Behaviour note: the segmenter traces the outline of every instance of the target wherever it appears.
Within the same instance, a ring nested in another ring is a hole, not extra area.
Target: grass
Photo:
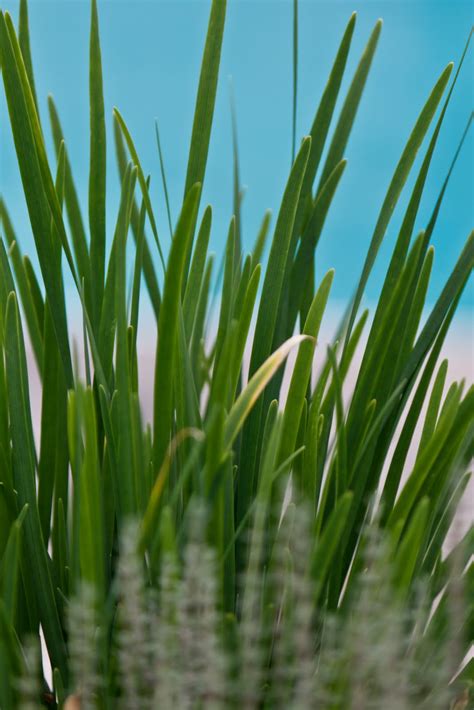
[[[457,153],[425,230],[413,234],[426,177],[466,49],[454,77],[450,63],[433,84],[396,167],[377,220],[357,289],[317,377],[312,376],[314,355],[333,280],[333,270],[316,282],[313,256],[346,165],[344,154],[379,40],[381,23],[375,25],[335,120],[334,116],[356,22],[351,15],[308,135],[296,146],[298,7],[294,1],[293,161],[272,236],[267,213],[252,250],[245,254],[240,227],[240,185],[234,108],[234,209],[222,264],[218,307],[212,294],[214,260],[208,252],[213,210],[201,202],[213,116],[226,11],[225,0],[213,0],[201,68],[182,205],[169,245],[158,233],[149,185],[124,117],[114,109],[114,136],[122,190],[112,241],[107,245],[105,176],[106,142],[97,3],[91,3],[90,78],[90,161],[88,226],[83,218],[57,110],[51,97],[48,112],[57,156],[48,158],[35,92],[26,0],[21,1],[18,33],[8,13],[0,13],[0,58],[11,129],[39,263],[38,274],[22,254],[6,204],[1,199],[0,290],[0,707],[114,707],[465,708],[473,701],[473,659],[462,667],[474,636],[473,526],[445,557],[445,542],[468,482],[474,430],[474,390],[461,381],[446,387],[447,363],[439,355],[474,262],[474,237],[471,233],[428,317],[422,321],[433,258],[430,242]],[[430,130],[431,135],[410,196],[367,336],[368,312],[359,312],[365,287],[399,198]],[[152,423],[142,420],[138,384],[137,330],[144,286],[148,292],[157,326]],[[83,308],[84,349],[74,354],[62,273],[70,272]],[[43,384],[39,448],[34,440],[25,344],[27,336]],[[347,404],[347,375],[356,350],[363,352],[352,395]],[[292,351],[297,352],[286,399],[281,395],[284,364]],[[53,671],[51,687],[39,648],[41,630]],[[407,457],[419,422],[423,426],[413,464]],[[132,280],[126,278],[131,234],[135,243]],[[248,378],[243,376],[245,349],[250,351]],[[157,127],[162,180],[166,182]],[[208,325],[217,314],[215,333]]]

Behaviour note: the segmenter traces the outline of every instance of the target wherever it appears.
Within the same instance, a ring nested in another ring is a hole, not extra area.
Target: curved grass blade
[[[124,137],[132,159],[138,171],[138,179],[141,189],[152,231],[158,250],[160,260],[165,270],[165,262],[158,234],[156,223],[147,185],[146,180],[133,140],[129,131],[118,109],[114,108],[114,115]]]
[[[170,233],[171,240],[173,236],[173,230],[171,212],[168,191],[165,171],[163,154],[162,151],[158,125],[158,121],[159,120],[155,119],[155,131],[158,151],[159,157],[160,169],[165,199],[167,214],[168,222]]]
[[[160,291],[153,261],[145,233],[144,237],[143,254],[143,271],[148,292],[155,316],[157,322],[158,321],[161,299]],[[127,156],[123,137],[119,123],[114,115],[113,126],[117,161],[120,180],[122,184],[127,167]],[[131,225],[135,241],[137,241],[139,232],[139,209],[134,199],[132,207]]]
[[[266,360],[252,377],[232,407],[226,420],[224,432],[224,443],[226,447],[230,447],[238,434],[245,420],[264,389],[277,370],[285,361],[292,348],[309,338],[304,335],[295,335],[287,341],[274,353]]]

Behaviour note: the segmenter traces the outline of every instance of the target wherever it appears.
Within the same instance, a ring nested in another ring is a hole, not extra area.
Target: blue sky
[[[301,0],[300,5],[299,95],[297,131],[299,139],[308,131],[343,32],[352,10],[359,12],[343,88],[347,87],[375,21],[382,16],[384,25],[374,62],[346,154],[349,163],[337,194],[320,243],[317,270],[319,276],[330,266],[337,268],[332,297],[347,300],[355,287],[378,213],[394,169],[415,120],[438,75],[449,61],[458,62],[474,17],[470,0],[351,0]],[[110,116],[114,105],[119,107],[133,135],[146,172],[150,172],[160,234],[166,245],[169,241],[154,133],[154,117],[159,119],[173,218],[177,216],[183,189],[196,89],[210,3],[206,0],[98,0],[108,127],[108,234],[110,240],[119,196]],[[218,94],[203,201],[214,206],[211,248],[221,253],[232,208],[232,154],[229,106],[229,76],[233,83],[236,98],[242,182],[247,188],[243,206],[243,243],[250,247],[266,207],[272,209],[274,221],[289,170],[291,147],[292,3],[284,0],[229,0]],[[46,96],[52,92],[59,110],[85,216],[87,212],[88,153],[88,59],[89,3],[81,0],[30,0],[30,23],[35,74],[43,122],[47,121]],[[434,300],[451,269],[473,223],[474,185],[472,129],[451,180],[433,239],[436,255],[429,300]],[[416,229],[424,227],[473,105],[474,56],[472,46],[447,114],[428,180]],[[34,252],[2,91],[0,95],[0,186],[18,230],[23,252]],[[366,293],[370,302],[376,298],[413,181],[409,181],[389,229]],[[17,18],[19,0],[2,0],[2,7]],[[463,305],[474,303],[472,283]]]

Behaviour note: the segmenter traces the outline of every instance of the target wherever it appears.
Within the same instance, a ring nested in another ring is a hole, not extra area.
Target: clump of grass
[[[213,209],[201,205],[226,13],[225,0],[213,0],[201,69],[182,206],[169,245],[159,236],[149,187],[129,128],[118,109],[114,111],[114,138],[122,189],[115,228],[106,229],[106,142],[97,3],[91,3],[90,78],[90,162],[88,226],[83,217],[56,105],[49,98],[49,116],[56,152],[55,162],[47,154],[34,84],[26,1],[21,1],[18,33],[8,13],[0,13],[0,57],[11,128],[40,268],[37,273],[22,254],[6,204],[1,200],[0,293],[0,706],[7,709],[37,701],[60,707],[198,707],[373,708],[468,707],[474,679],[472,659],[462,667],[472,641],[473,527],[444,557],[445,540],[468,482],[474,429],[474,390],[457,381],[446,390],[447,362],[438,364],[444,341],[474,263],[474,237],[472,232],[426,320],[421,320],[434,257],[430,243],[456,156],[425,229],[414,233],[426,178],[465,51],[453,79],[451,63],[443,70],[422,107],[387,190],[352,301],[316,377],[312,377],[314,353],[335,273],[316,279],[314,257],[329,209],[346,166],[345,151],[379,39],[382,24],[376,23],[331,129],[357,18],[349,19],[313,123],[295,154],[271,240],[268,213],[248,254],[241,233],[238,152],[234,135],[234,208],[222,263],[219,306],[212,299],[213,259],[208,251]],[[364,290],[400,196],[433,122],[434,126],[411,192],[367,338],[361,341],[369,313],[359,311]],[[153,418],[149,426],[140,412],[138,328],[142,289],[146,287],[157,323]],[[83,307],[84,351],[73,359],[63,273],[69,271]],[[25,345],[26,330],[43,386],[39,449],[34,440]],[[52,687],[40,662],[37,683],[24,681],[31,665],[28,638],[38,643],[42,632],[53,671]],[[348,372],[358,347],[364,351],[350,400],[345,397]],[[282,389],[283,367],[291,351],[297,352],[286,398]],[[295,1],[293,117],[296,113],[297,5]],[[407,457],[422,416],[422,432],[413,464]],[[135,247],[132,280],[125,274],[132,235]],[[250,348],[249,375],[243,377],[246,346]],[[270,245],[266,263],[261,262],[267,240]],[[217,313],[216,333],[207,325]]]

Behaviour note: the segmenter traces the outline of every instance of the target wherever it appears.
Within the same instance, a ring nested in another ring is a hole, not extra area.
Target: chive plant
[[[414,232],[428,170],[466,49],[455,73],[450,63],[436,79],[408,138],[382,203],[355,294],[316,376],[312,376],[314,355],[335,272],[315,278],[315,251],[346,164],[344,154],[380,37],[381,23],[375,25],[344,97],[340,96],[357,15],[350,16],[309,133],[297,147],[293,128],[293,160],[273,231],[266,213],[252,249],[246,254],[241,234],[239,167],[234,129],[234,208],[223,256],[218,307],[212,297],[214,261],[208,250],[213,211],[201,201],[213,117],[226,12],[226,0],[212,0],[198,88],[182,205],[169,245],[161,240],[146,176],[125,118],[114,109],[114,137],[122,194],[113,233],[106,233],[106,136],[97,2],[91,2],[90,57],[90,164],[87,221],[81,208],[57,108],[49,97],[49,127],[40,121],[30,46],[26,0],[21,0],[18,31],[7,11],[0,13],[0,59],[11,128],[39,265],[37,272],[22,251],[6,203],[1,199],[0,284],[0,707],[163,708],[471,708],[474,667],[467,657],[474,634],[473,526],[445,556],[445,542],[468,482],[474,430],[474,389],[454,381],[446,391],[447,361],[439,362],[444,341],[474,263],[474,235],[469,234],[454,268],[426,318],[422,318],[433,260],[431,242],[452,166],[424,230]],[[416,174],[374,314],[360,311],[363,293],[393,213],[427,135],[429,141]],[[153,418],[145,423],[139,403],[137,336],[142,291],[147,289],[156,325]],[[67,271],[83,307],[84,350],[73,356],[64,281]],[[39,447],[34,439],[25,340],[30,344],[42,385]],[[348,371],[358,349],[363,353],[350,400],[346,396]],[[296,115],[298,14],[294,1],[294,123]],[[290,352],[297,353],[285,398],[282,394],[283,368]],[[56,157],[48,156],[43,135],[51,129]],[[126,259],[134,254],[132,279],[127,279]],[[242,361],[249,351],[248,377]]]

